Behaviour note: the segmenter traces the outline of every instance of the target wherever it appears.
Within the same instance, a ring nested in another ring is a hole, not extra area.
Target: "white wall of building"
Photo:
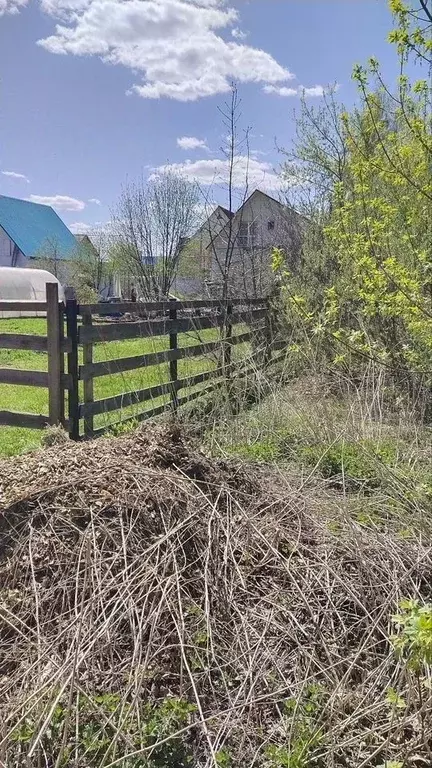
[[[217,234],[227,225],[229,218],[222,207],[218,206],[195,234],[187,247],[194,255],[199,269],[206,270],[210,269],[211,261],[211,251],[208,247]]]
[[[15,245],[1,226],[0,229],[0,266],[9,266],[26,267],[28,263],[28,259],[19,250],[16,254],[16,259],[14,264],[14,251]]]
[[[300,234],[298,215],[291,209],[283,205],[257,190],[235,214],[232,223],[231,240],[229,244],[229,234],[226,228],[217,236],[211,248],[212,253],[210,279],[214,292],[218,293],[218,286],[223,278],[223,270],[228,247],[230,252],[230,281],[232,285],[232,294],[245,295],[249,298],[268,294],[273,284],[273,275],[271,269],[271,252],[274,247],[284,248],[289,264],[293,267],[298,257]]]

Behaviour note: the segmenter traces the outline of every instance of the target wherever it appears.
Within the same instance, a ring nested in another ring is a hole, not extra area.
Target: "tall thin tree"
[[[118,269],[129,275],[137,284],[141,295],[148,300],[166,298],[175,279],[178,267],[182,242],[195,226],[197,213],[198,191],[196,185],[176,173],[167,171],[159,174],[147,181],[141,179],[137,182],[129,182],[124,187],[117,205],[112,215],[114,246],[112,250]]]

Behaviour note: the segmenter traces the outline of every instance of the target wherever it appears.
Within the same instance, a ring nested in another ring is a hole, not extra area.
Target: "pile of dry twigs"
[[[349,766],[355,768],[384,765],[391,759],[412,766],[430,765],[430,692],[415,693],[408,670],[395,657],[390,643],[391,619],[401,597],[429,597],[432,569],[429,542],[402,538],[351,523],[331,505],[331,521],[315,488],[258,469],[209,458],[187,446],[176,425],[142,428],[134,434],[82,444],[66,444],[0,464],[0,766],[17,766],[120,766],[127,768],[162,766],[262,766],[295,768]]]

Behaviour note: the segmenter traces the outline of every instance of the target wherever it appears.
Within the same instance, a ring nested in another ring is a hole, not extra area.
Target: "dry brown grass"
[[[405,541],[395,533],[353,523],[336,497],[312,480],[305,481],[234,461],[213,460],[189,448],[174,424],[87,444],[66,444],[0,464],[1,546],[0,579],[0,762],[1,766],[74,767],[214,766],[320,768],[380,766],[392,758],[407,766],[430,766],[432,701],[425,687],[420,705],[408,671],[395,660],[389,641],[391,617],[402,597],[429,599],[432,574],[431,541],[421,532]],[[180,725],[174,719],[151,739],[143,735],[143,704],[169,701],[188,700],[194,707]],[[102,733],[109,733],[109,740],[96,755],[80,735],[90,716]],[[187,758],[159,757],[161,748],[179,738],[185,746]],[[390,686],[406,697],[406,709],[397,713],[385,699]],[[62,709],[62,724],[55,733],[51,723],[59,705]],[[107,712],[101,696],[114,693],[114,706]]]

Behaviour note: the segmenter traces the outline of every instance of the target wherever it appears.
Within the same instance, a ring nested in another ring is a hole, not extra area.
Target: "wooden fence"
[[[0,383],[19,386],[42,387],[48,389],[49,415],[22,413],[1,409],[1,396],[0,400],[0,425],[34,428],[44,428],[48,424],[63,424],[67,427],[64,408],[65,392],[71,385],[70,373],[64,373],[64,354],[69,351],[70,344],[68,339],[64,337],[63,304],[59,303],[57,284],[46,284],[46,302],[0,301],[0,311],[34,313],[45,313],[47,321],[46,336],[10,333],[0,333],[0,348],[11,350],[30,350],[47,354],[47,371],[40,371],[6,368],[0,368]],[[20,399],[18,390],[17,401]]]
[[[0,348],[33,350],[48,353],[47,371],[29,371],[0,368],[0,383],[48,388],[49,416],[0,410],[0,424],[36,428],[41,428],[49,424],[64,424],[73,440],[100,435],[109,427],[95,423],[101,416],[159,399],[164,401],[128,415],[126,419],[142,420],[169,410],[175,411],[187,402],[204,395],[230,381],[240,362],[233,359],[233,348],[239,344],[252,343],[255,354],[248,359],[254,365],[275,362],[276,358],[272,358],[272,313],[267,299],[217,301],[166,301],[146,303],[128,303],[79,305],[74,301],[67,301],[65,306],[58,301],[57,284],[48,284],[46,303],[0,302],[0,310],[45,311],[47,318],[46,337],[0,333]],[[157,366],[168,363],[169,380],[159,384],[95,399],[95,381],[101,377]],[[146,338],[167,337],[167,349],[100,361],[95,353],[98,344]],[[178,365],[180,360],[212,356],[213,368],[179,378]],[[182,345],[179,341],[180,334],[193,334],[197,343]],[[214,328],[213,338],[204,340],[198,336]],[[63,369],[66,355],[67,359],[67,374]],[[65,418],[65,400],[69,415]]]

